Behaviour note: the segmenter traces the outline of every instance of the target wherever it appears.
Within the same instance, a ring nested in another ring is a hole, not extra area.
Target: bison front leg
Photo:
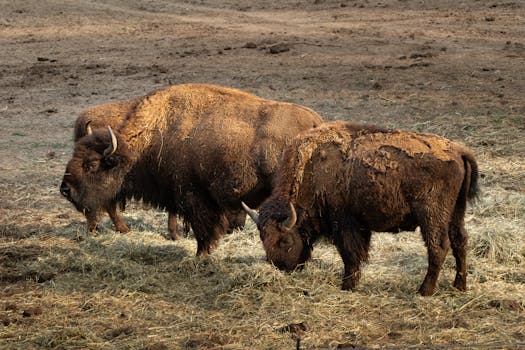
[[[242,210],[231,210],[226,212],[226,216],[229,223],[227,231],[228,234],[230,234],[236,229],[240,229],[245,226],[246,217],[246,213],[245,211],[241,209]]]
[[[181,238],[181,235],[178,230],[176,214],[170,213],[168,215],[168,232],[172,240],[177,240]]]
[[[228,221],[225,214],[225,211],[218,207],[211,198],[199,198],[194,195],[188,199],[189,209],[187,218],[192,228],[197,241],[197,255],[203,257],[207,256],[213,249],[216,245],[218,240],[225,234],[228,227]]]
[[[110,203],[106,209],[109,216],[117,232],[125,233],[129,233],[129,229],[118,212],[117,205],[117,203],[118,202],[114,201]]]
[[[98,221],[98,216],[95,212],[87,210],[84,213],[85,216],[87,220],[88,228],[89,233],[95,233],[97,229]]]
[[[351,219],[346,219],[341,228],[338,227],[340,222],[336,221],[333,221],[332,228],[334,232],[334,240],[344,264],[344,273],[342,287],[343,290],[353,290],[357,284],[361,275],[360,268],[362,263],[367,261],[371,235],[371,231],[362,227],[354,220],[350,218]]]

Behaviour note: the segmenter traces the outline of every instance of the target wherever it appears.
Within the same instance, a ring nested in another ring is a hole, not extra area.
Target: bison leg
[[[191,225],[194,235],[197,240],[197,255],[204,257],[208,255],[215,246],[217,242],[226,232],[228,226],[228,222],[224,211],[217,206],[211,198],[200,198],[195,195],[188,196],[188,205],[187,220]]]
[[[440,227],[435,227],[422,225],[421,230],[427,246],[428,258],[428,267],[426,276],[418,291],[423,296],[429,296],[433,294],[435,289],[440,272],[447,253],[450,247],[450,242],[448,236],[448,228]]]
[[[361,275],[360,271],[361,263],[367,261],[370,244],[371,235],[371,231],[359,225],[356,221],[351,218],[345,218],[341,228],[338,220],[332,221],[332,228],[334,235],[334,241],[344,263],[344,274],[342,288],[344,290],[353,290],[359,280]]]
[[[98,222],[98,218],[96,213],[92,211],[87,211],[83,214],[85,214],[87,221],[88,226],[88,230],[90,233],[94,233],[97,229]]]
[[[177,240],[181,238],[181,235],[178,230],[177,225],[177,219],[175,214],[169,212],[168,217],[168,231],[170,236],[172,240]]]
[[[116,231],[123,233],[128,233],[129,229],[119,214],[117,208],[117,202],[113,201],[109,205],[106,209],[109,216],[114,226]]]
[[[464,181],[461,189],[456,201],[452,219],[449,225],[449,231],[448,233],[456,263],[456,274],[454,282],[454,287],[461,291],[466,291],[466,281],[467,277],[466,264],[466,247],[468,239],[468,235],[464,226],[464,219],[466,208],[468,187],[467,182]]]
[[[226,213],[227,221],[228,219],[229,225],[227,231],[228,234],[230,234],[236,229],[240,229],[245,226],[246,217],[246,213],[245,211],[241,209],[242,210],[231,210]]]
[[[456,274],[454,282],[454,287],[461,291],[466,291],[466,280],[467,276],[466,265],[466,248],[468,236],[464,226],[463,215],[459,215],[456,212],[449,228],[449,237],[456,263]]]

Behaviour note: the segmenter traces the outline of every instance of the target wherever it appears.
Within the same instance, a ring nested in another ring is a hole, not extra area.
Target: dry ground
[[[278,0],[261,1],[239,0],[108,0],[0,0],[0,349],[52,348],[57,349],[260,349],[295,348],[297,334],[301,336],[301,348],[343,347],[446,348],[525,348],[525,4],[520,0],[467,1],[447,0]],[[62,173],[72,149],[72,125],[81,110],[94,104],[133,97],[167,85],[190,82],[207,82],[240,88],[265,97],[296,102],[314,108],[327,119],[350,119],[437,133],[467,143],[478,153],[483,199],[467,213],[469,235],[469,292],[459,294],[451,286],[454,264],[449,256],[436,295],[425,299],[414,294],[426,271],[426,254],[418,233],[375,234],[370,259],[356,293],[339,291],[342,263],[330,243],[320,243],[305,270],[284,274],[264,262],[264,254],[253,224],[225,238],[210,260],[202,262],[194,257],[195,242],[190,238],[175,242],[165,240],[166,214],[133,206],[124,214],[133,231],[128,235],[113,234],[108,220],[97,237],[86,237],[84,219],[57,193]]]

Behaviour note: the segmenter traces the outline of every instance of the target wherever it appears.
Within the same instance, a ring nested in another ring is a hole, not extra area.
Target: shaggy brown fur
[[[88,134],[88,124],[91,129],[111,127],[116,130],[125,119],[127,114],[137,102],[137,100],[132,100],[123,102],[111,103],[96,106],[88,109],[81,113],[75,122],[74,129],[74,141],[76,142],[80,139]],[[125,195],[117,195],[114,201],[107,206],[106,210],[112,221],[116,230],[123,233],[129,232],[129,229],[118,212],[118,207],[124,210],[125,206]],[[65,181],[60,186],[60,191],[65,197],[69,199],[70,190]],[[92,231],[96,229],[97,223],[97,217],[92,215],[88,221],[89,230]]]
[[[98,128],[104,128],[106,131],[108,126],[115,130],[126,120],[140,101],[138,98],[133,100],[108,103],[92,107],[82,112],[75,122],[74,129],[74,141],[76,142],[81,138],[88,134],[88,125],[91,130]],[[129,229],[121,217],[118,211],[119,206],[123,211],[126,203],[126,196],[123,192],[116,197],[114,202],[109,204],[106,209],[108,214],[112,221],[116,230],[123,233],[129,232]],[[171,238],[175,240],[180,238],[180,233],[178,232],[176,215],[169,212],[168,221],[168,231]],[[97,224],[97,220],[96,216],[92,216],[88,223],[89,231],[95,231]],[[64,181],[61,185],[60,191],[65,197],[69,199],[69,188]],[[240,220],[232,215],[235,226],[240,223],[244,226],[244,221]],[[186,224],[184,230],[189,233],[189,225]],[[237,229],[237,226],[232,227]]]
[[[419,225],[428,251],[428,272],[418,292],[423,295],[432,295],[446,254],[451,245],[456,261],[456,278],[453,286],[460,290],[466,290],[466,251],[467,233],[464,227],[464,217],[467,201],[477,196],[478,167],[472,152],[463,145],[435,135],[396,130],[386,130],[375,127],[342,122],[333,122],[298,135],[286,149],[276,176],[276,183],[271,196],[261,206],[259,216],[256,220],[268,259],[281,269],[290,270],[307,261],[310,257],[314,242],[322,235],[330,236],[339,250],[345,266],[343,289],[353,289],[359,280],[361,263],[368,258],[371,231],[386,232],[398,232],[402,230],[414,230]],[[283,224],[292,216],[292,210],[296,210],[297,218],[296,225],[290,228]]]
[[[104,151],[112,144],[108,130],[98,129],[77,141],[73,156],[67,166],[64,182],[69,189],[69,197],[78,209],[86,213],[88,221],[113,203],[121,193],[178,214],[191,224],[198,243],[198,254],[207,254],[227,228],[227,213],[241,213],[240,200],[256,206],[270,194],[272,178],[285,145],[298,133],[321,124],[322,120],[313,110],[293,104],[266,100],[238,90],[209,85],[190,84],[175,86],[152,93],[137,100],[123,122],[115,132],[118,146],[115,153],[104,157]]]

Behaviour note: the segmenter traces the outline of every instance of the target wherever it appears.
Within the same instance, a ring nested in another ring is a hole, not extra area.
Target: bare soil
[[[525,11],[524,1],[392,0],[297,0],[293,1],[207,0],[88,0],[80,1],[36,0],[18,1],[0,0],[0,349],[55,348],[191,349],[294,348],[299,334],[302,348],[408,346],[428,348],[436,345],[503,348],[525,347]],[[267,98],[296,102],[315,109],[327,120],[344,119],[436,133],[467,143],[478,154],[484,198],[467,213],[467,228],[471,234],[469,291],[459,294],[450,286],[454,263],[448,260],[436,295],[425,299],[414,294],[426,268],[425,251],[418,234],[375,235],[371,260],[356,293],[339,291],[342,263],[330,243],[322,243],[314,252],[314,260],[304,270],[285,275],[267,264],[253,224],[225,238],[207,263],[194,258],[195,246],[191,237],[174,243],[165,239],[166,214],[132,205],[124,214],[133,232],[126,236],[113,233],[108,220],[97,237],[85,236],[85,219],[58,195],[58,187],[73,146],[72,123],[83,109],[104,102],[133,98],[164,86],[192,82],[204,82],[239,88]]]

